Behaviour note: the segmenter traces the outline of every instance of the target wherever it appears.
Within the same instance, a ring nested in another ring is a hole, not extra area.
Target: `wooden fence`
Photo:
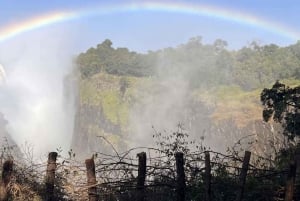
[[[140,152],[137,156],[136,164],[124,162],[125,157],[118,156],[118,160],[114,163],[107,163],[106,165],[116,171],[127,171],[124,165],[131,165],[138,174],[132,177],[135,181],[131,182],[136,186],[131,186],[131,189],[134,189],[134,200],[139,201],[145,201],[146,199],[147,177],[152,177],[150,175],[155,171],[151,165],[146,163],[155,159],[151,158],[147,159],[147,155],[146,152]],[[85,160],[86,182],[86,190],[88,194],[88,199],[91,201],[95,201],[100,200],[101,194],[98,190],[99,186],[104,186],[108,188],[104,180],[97,176],[106,171],[105,168],[96,170],[96,167],[94,157]],[[187,178],[185,169],[191,165],[185,164],[185,155],[181,152],[177,152],[174,154],[175,178],[174,193],[177,201],[186,201],[186,180]],[[58,164],[57,161],[58,153],[52,151],[48,156],[45,179],[44,181],[45,189],[45,200],[50,201],[55,200],[55,188],[57,176],[56,172]],[[294,195],[295,184],[297,172],[299,173],[300,159],[299,149],[295,155],[295,159],[291,160],[287,173],[284,197],[284,201],[290,201],[295,200]],[[236,201],[242,201],[243,199],[247,174],[250,167],[251,152],[245,151],[244,156],[240,162],[241,167],[238,167],[238,187],[236,190]],[[204,167],[201,171],[203,172],[204,194],[203,200],[208,201],[212,201],[212,195],[213,189],[211,188],[212,170],[211,151],[206,151],[202,153],[204,156]],[[1,185],[0,200],[8,200],[9,189],[8,187],[13,174],[14,164],[14,160],[6,160],[3,164]],[[111,200],[108,198],[101,198],[101,200]],[[122,180],[116,180],[115,182],[125,182]],[[165,170],[161,167],[160,172]],[[116,166],[122,164],[121,168]],[[197,163],[197,158],[193,161]],[[151,180],[155,180],[154,176]]]

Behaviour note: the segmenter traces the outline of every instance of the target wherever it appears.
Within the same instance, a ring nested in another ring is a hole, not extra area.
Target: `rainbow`
[[[23,21],[19,23],[13,24],[8,25],[1,29],[0,27],[0,42],[3,42],[20,34],[33,30],[46,26],[56,23],[61,22],[68,19],[71,19],[71,15],[69,13],[65,13],[61,12],[63,13],[53,13],[41,16],[36,17],[28,20]]]
[[[90,16],[110,14],[122,12],[151,11],[156,12],[160,11],[162,12],[179,13],[210,17],[238,23],[242,25],[246,25],[261,29],[288,39],[294,41],[300,40],[300,32],[284,25],[274,22],[252,15],[224,8],[220,8],[208,5],[183,3],[150,2],[146,2],[141,2],[111,5],[105,4],[95,8],[89,8],[73,11],[56,12],[41,16],[39,16],[14,24],[10,24],[0,29],[0,43],[23,33],[53,24]]]

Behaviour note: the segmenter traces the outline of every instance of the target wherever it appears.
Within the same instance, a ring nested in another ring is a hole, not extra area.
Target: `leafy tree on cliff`
[[[284,133],[288,138],[288,139],[292,141],[294,140],[298,140],[300,136],[300,86],[292,88],[286,86],[278,81],[277,80],[271,89],[264,89],[261,94],[261,101],[264,107],[263,113],[263,117],[265,121],[269,121],[272,117],[275,122],[281,123],[284,129]]]
[[[130,75],[139,77],[142,76],[149,76],[153,74],[152,63],[149,63],[147,58],[151,56],[135,53],[137,52],[131,52],[126,48],[118,48],[116,49],[112,47],[112,43],[108,38],[100,44],[98,44],[96,48],[92,48],[88,49],[85,53],[81,53],[77,58],[76,62],[79,68],[82,78],[87,78],[92,76],[97,73],[104,72],[111,74],[118,75]]]

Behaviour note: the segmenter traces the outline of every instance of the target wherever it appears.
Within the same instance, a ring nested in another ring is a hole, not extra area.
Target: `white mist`
[[[71,38],[67,31],[57,27],[49,28],[31,32],[11,40],[0,46],[0,63],[3,63],[6,73],[6,82],[0,89],[0,111],[8,121],[8,131],[17,144],[21,145],[26,142],[32,146],[35,154],[43,155],[50,151],[54,151],[60,147],[64,150],[69,149],[72,135],[74,113],[72,101],[66,101],[64,95],[64,89],[63,80],[65,75],[69,73],[72,67],[71,52]]]

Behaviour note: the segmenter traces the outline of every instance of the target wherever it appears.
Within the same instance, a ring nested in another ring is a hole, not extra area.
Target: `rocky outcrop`
[[[120,125],[114,124],[107,119],[103,112],[102,108],[98,106],[84,104],[77,108],[75,119],[74,130],[72,144],[72,148],[77,155],[81,156],[98,151],[105,151],[107,144],[99,139],[99,136],[102,136],[108,133],[114,135],[121,136],[122,134],[121,130]]]
[[[77,102],[72,148],[78,156],[87,156],[95,152],[103,152],[112,153],[112,146],[121,151],[133,146],[155,146],[155,139],[152,137],[155,132],[167,132],[166,134],[175,131],[179,122],[192,139],[199,140],[204,139],[203,145],[217,151],[224,152],[228,147],[233,146],[240,140],[244,138],[245,146],[251,145],[251,149],[256,152],[267,152],[271,145],[268,144],[271,138],[275,144],[274,137],[279,135],[273,130],[280,131],[277,129],[267,124],[261,120],[261,111],[258,99],[259,95],[255,90],[254,92],[232,91],[230,87],[220,89],[221,91],[191,89],[182,82],[175,80],[160,81],[154,78],[139,78],[109,75],[100,73],[89,79],[81,80],[79,82]],[[102,137],[107,138],[104,141]]]

